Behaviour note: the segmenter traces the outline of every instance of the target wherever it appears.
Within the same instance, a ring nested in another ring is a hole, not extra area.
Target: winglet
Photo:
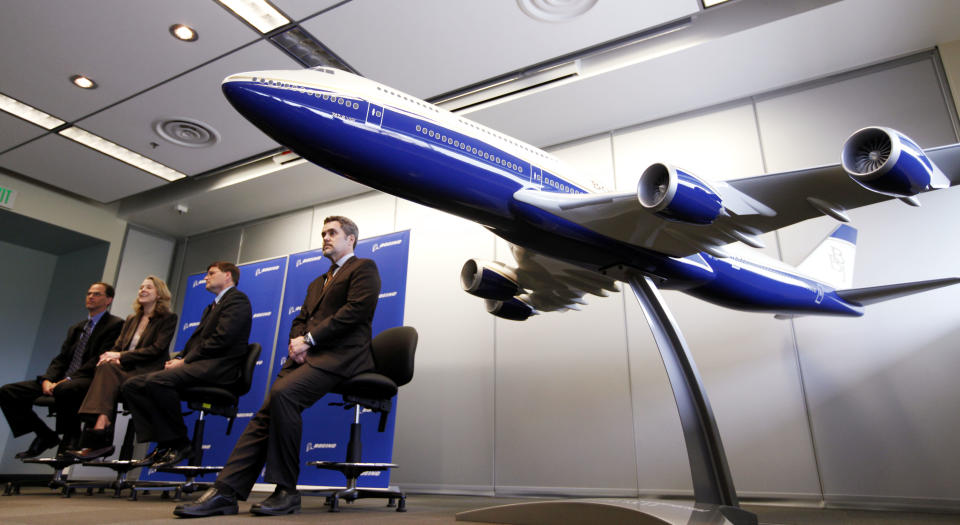
[[[797,268],[801,273],[828,284],[837,289],[852,287],[857,237],[857,230],[846,224],[840,224],[819,244]]]

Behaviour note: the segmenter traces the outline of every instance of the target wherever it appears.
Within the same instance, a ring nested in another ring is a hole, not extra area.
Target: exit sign
[[[13,208],[17,192],[12,189],[0,187],[0,207]]]

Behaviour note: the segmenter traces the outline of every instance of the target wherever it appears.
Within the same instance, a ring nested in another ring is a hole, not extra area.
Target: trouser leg
[[[31,432],[35,432],[39,435],[54,433],[34,411],[32,407],[34,401],[43,394],[40,384],[35,381],[23,381],[0,386],[0,407],[9,424],[13,436],[18,437]]]
[[[248,496],[262,468],[266,464],[265,481],[289,487],[295,486],[299,475],[299,451],[302,432],[302,411],[310,406],[342,380],[340,376],[316,369],[305,364],[283,367],[261,408],[252,419],[238,441],[216,483],[230,486],[243,500]]]
[[[279,377],[271,389],[268,400],[271,419],[269,430],[269,445],[267,449],[265,481],[288,487],[295,486],[299,477],[300,465],[300,445],[302,437],[302,412],[331,390],[345,378],[304,364],[285,375]]]
[[[189,386],[201,386],[210,385],[200,377],[191,364],[185,364],[177,367],[134,377],[124,383],[121,389],[125,402],[132,402],[131,410],[136,415],[134,419],[139,442],[152,441],[167,444],[188,442],[188,434],[181,412],[181,401],[178,391]]]
[[[56,401],[56,421],[57,431],[67,437],[78,438],[80,430],[80,421],[78,413],[79,408],[86,394],[91,382],[91,378],[77,378],[60,383],[52,392]]]

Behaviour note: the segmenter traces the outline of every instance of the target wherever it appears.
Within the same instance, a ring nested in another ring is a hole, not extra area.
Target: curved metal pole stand
[[[693,358],[681,333],[659,291],[649,277],[630,277],[628,282],[633,290],[648,322],[658,348],[673,391],[679,414],[688,455],[696,502],[734,508],[741,512],[730,512],[735,515],[745,511],[738,508],[738,500],[714,416]],[[757,518],[751,514],[753,524]]]
[[[614,499],[581,499],[535,502],[496,506],[458,513],[457,521],[465,521],[528,525],[563,522],[571,525],[600,523],[712,525],[716,524],[757,525],[757,516],[740,508],[712,411],[694,362],[681,333],[653,281],[646,277],[631,277],[628,281],[636,296],[647,320],[662,358],[678,408],[689,460],[694,490],[695,503],[691,505],[676,502]]]

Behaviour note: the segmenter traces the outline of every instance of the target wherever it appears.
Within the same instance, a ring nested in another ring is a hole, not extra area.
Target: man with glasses
[[[114,298],[114,288],[108,284],[99,282],[91,285],[86,295],[87,319],[71,326],[58,354],[51,362],[46,372],[35,379],[0,386],[0,405],[15,438],[31,432],[37,434],[27,449],[15,455],[20,459],[36,457],[46,450],[59,444],[58,454],[65,450],[76,447],[80,432],[80,420],[77,413],[91,382],[100,355],[111,349],[121,331],[123,320],[110,314],[108,310]],[[35,400],[43,395],[55,397],[56,430],[51,430],[32,409]],[[57,434],[63,434],[62,443]]]

